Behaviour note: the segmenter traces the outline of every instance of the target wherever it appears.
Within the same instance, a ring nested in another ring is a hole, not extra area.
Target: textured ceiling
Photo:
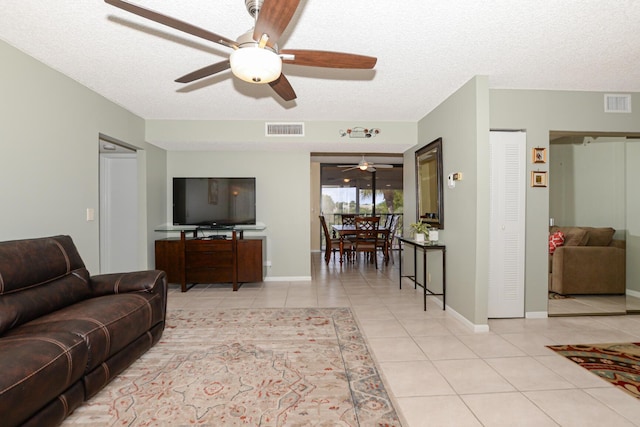
[[[280,48],[334,50],[378,57],[376,69],[357,72],[285,65],[284,70],[299,98],[285,104],[267,87],[241,82],[228,71],[194,84],[182,85],[173,81],[179,76],[227,58],[231,49],[179,32],[105,4],[102,0],[3,0],[0,18],[0,38],[145,119],[272,120],[418,121],[474,75],[488,75],[491,88],[543,89],[624,92],[640,92],[640,38],[637,27],[640,17],[640,1],[629,0],[455,1],[401,0],[304,0],[279,43]],[[135,0],[138,4],[234,39],[254,25],[242,0]]]

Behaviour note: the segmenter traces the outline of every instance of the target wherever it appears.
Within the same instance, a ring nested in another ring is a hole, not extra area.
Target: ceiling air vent
[[[304,123],[266,123],[265,128],[266,136],[294,136],[299,137],[304,136]]]
[[[604,111],[611,113],[631,113],[631,94],[604,94]]]

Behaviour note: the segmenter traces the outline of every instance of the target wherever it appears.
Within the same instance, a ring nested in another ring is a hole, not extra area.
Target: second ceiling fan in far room
[[[345,172],[351,170],[359,169],[363,171],[375,172],[377,168],[393,168],[393,166],[389,164],[380,164],[369,161],[366,160],[364,154],[361,160],[358,164],[352,165],[354,164],[348,165],[337,165],[341,168],[347,168],[341,172]]]
[[[282,64],[345,69],[372,69],[378,60],[374,57],[330,51],[295,49],[279,49],[277,41],[285,30],[299,6],[300,0],[244,0],[249,13],[255,18],[255,25],[253,29],[233,40],[180,20],[122,0],[105,0],[106,3],[142,17],[187,33],[233,49],[229,58],[189,73],[177,79],[178,83],[189,83],[218,73],[230,69],[235,76],[250,83],[259,84],[269,84],[284,101],[292,101],[297,97],[290,83],[282,72]]]

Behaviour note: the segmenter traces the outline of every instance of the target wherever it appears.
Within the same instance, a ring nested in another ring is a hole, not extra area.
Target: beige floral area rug
[[[210,311],[198,310],[173,310],[168,314],[167,327],[160,342],[88,402],[79,408],[64,422],[65,426],[333,426],[400,426],[400,422],[359,329],[349,308],[305,309],[234,309]]]

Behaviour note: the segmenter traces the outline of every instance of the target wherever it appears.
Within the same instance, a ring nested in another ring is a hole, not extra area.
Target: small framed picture
[[[535,163],[546,163],[547,159],[547,153],[546,148],[542,148],[538,147],[539,148],[533,148],[532,151],[532,162]]]
[[[547,172],[545,171],[532,171],[531,174],[531,187],[547,187]]]

